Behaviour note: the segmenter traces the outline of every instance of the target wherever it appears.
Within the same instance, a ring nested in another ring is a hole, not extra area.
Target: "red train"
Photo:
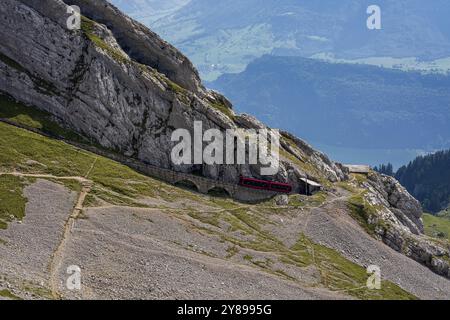
[[[274,182],[249,178],[241,176],[240,178],[239,185],[245,187],[253,189],[263,190],[267,190],[282,193],[290,193],[292,190],[292,186],[286,183]]]

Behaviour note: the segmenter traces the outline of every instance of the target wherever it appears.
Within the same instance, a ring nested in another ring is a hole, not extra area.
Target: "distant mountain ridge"
[[[366,26],[368,15],[366,11],[368,6],[374,3],[368,0],[300,0],[226,0],[222,1],[192,0],[187,4],[178,8],[172,13],[157,21],[151,22],[144,19],[139,19],[174,44],[186,54],[199,69],[204,79],[212,80],[224,73],[241,72],[249,62],[265,54],[290,55],[308,57],[320,53],[330,53],[339,58],[352,59],[374,57],[415,57],[421,60],[433,60],[450,56],[450,23],[448,17],[450,10],[450,2],[445,0],[433,0],[432,3],[418,0],[400,0],[396,1],[380,0],[375,2],[381,8],[382,30],[368,30]],[[112,2],[128,13],[130,1],[112,0]]]
[[[164,16],[172,13],[179,9],[183,6],[187,4],[190,0],[167,0],[163,1],[159,0],[141,0],[137,1],[123,0],[110,0],[110,2],[119,7],[124,11],[128,13],[129,16],[139,20],[145,23],[151,23],[159,19]]]
[[[317,60],[295,57],[264,56],[250,64],[244,72],[237,74],[226,74],[208,85],[226,94],[232,101],[239,111],[252,113],[270,125],[276,127],[281,126],[310,141],[332,146],[365,149],[378,149],[387,148],[437,150],[450,147],[450,91],[450,77],[436,74],[423,75],[416,72],[407,72],[364,65],[326,63]]]

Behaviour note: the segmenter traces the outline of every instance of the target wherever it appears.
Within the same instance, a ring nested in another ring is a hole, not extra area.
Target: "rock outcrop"
[[[407,191],[396,179],[389,176],[376,174],[369,174],[368,179],[368,183],[382,196],[378,200],[378,202],[387,205],[398,220],[400,224],[406,226],[412,233],[417,234],[423,233],[423,223],[421,219],[422,213],[422,208],[419,202],[407,192]]]
[[[105,25],[112,34],[117,42],[133,60],[154,68],[163,73],[171,80],[183,87],[198,94],[206,95],[206,91],[202,85],[197,71],[189,60],[179,51],[145,26],[121,13],[118,9],[106,1],[78,0],[66,2],[69,5],[75,5],[81,8],[81,14],[90,18],[101,24]],[[66,25],[67,15],[62,1],[45,1],[23,0],[21,2],[34,9],[44,16],[56,21],[63,27]]]
[[[368,204],[373,209],[367,219],[367,223],[373,227],[375,236],[396,251],[401,252],[407,256],[428,267],[435,272],[443,276],[450,278],[450,261],[449,256],[450,248],[443,243],[440,243],[423,235],[424,229],[423,223],[421,218],[422,214],[422,208],[419,202],[409,194],[407,190],[394,178],[374,172],[370,172],[367,177],[367,180],[360,183],[366,191],[364,197]]]

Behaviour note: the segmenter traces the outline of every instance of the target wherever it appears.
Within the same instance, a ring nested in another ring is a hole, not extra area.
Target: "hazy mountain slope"
[[[346,0],[341,1],[327,0],[316,1],[312,0],[250,0],[246,1],[228,0],[217,2],[206,0],[194,0],[173,14],[150,24],[153,29],[177,46],[193,60],[205,79],[210,80],[223,73],[242,71],[250,61],[266,53],[297,55],[308,57],[318,53],[329,52],[340,58],[358,58],[379,56],[390,57],[416,57],[427,60],[450,56],[450,27],[447,16],[450,11],[450,3],[445,0],[438,0],[428,3],[418,0],[405,0],[395,1],[383,0],[376,3],[382,10],[382,31],[369,31],[366,26],[367,15],[366,10],[374,1]]]
[[[151,23],[161,18],[162,17],[174,12],[179,9],[183,6],[187,4],[190,0],[163,0],[165,1],[157,0],[108,0],[112,3],[120,8],[130,16],[144,23]]]
[[[450,77],[439,75],[422,75],[418,73],[404,72],[365,65],[333,64],[297,57],[285,57],[265,56],[251,63],[245,71],[239,74],[228,74],[211,83],[211,87],[225,93],[233,102],[239,111],[252,113],[272,126],[277,127],[282,126],[300,136],[314,142],[332,146],[363,149],[419,149],[432,150],[450,147],[450,129],[448,125],[450,112]],[[375,160],[369,164],[377,164]]]
[[[418,157],[407,165],[400,168],[394,176],[407,188],[407,190],[420,201],[427,212],[437,213],[449,207],[450,203],[450,150],[448,151],[442,151],[432,154]]]

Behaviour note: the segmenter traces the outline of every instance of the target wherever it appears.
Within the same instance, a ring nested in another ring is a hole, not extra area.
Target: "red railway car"
[[[255,179],[253,178],[249,178],[241,176],[240,178],[239,185],[247,188],[272,191],[282,193],[290,193],[292,190],[292,186],[289,184],[277,182],[273,182],[269,181]]]

